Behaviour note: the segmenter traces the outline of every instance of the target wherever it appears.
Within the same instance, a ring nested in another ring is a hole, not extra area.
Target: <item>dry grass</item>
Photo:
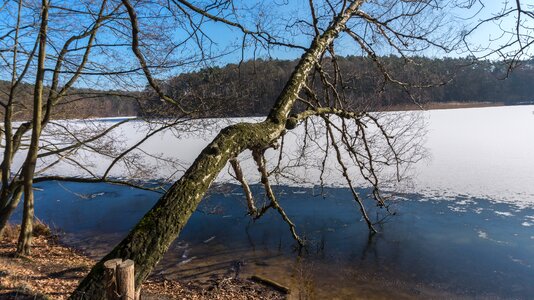
[[[504,106],[504,103],[498,102],[427,102],[420,105],[414,104],[400,104],[383,107],[380,108],[379,111],[404,111],[421,110],[422,107],[425,110],[460,109],[461,108],[480,108],[489,107]]]
[[[4,229],[3,238],[5,240],[15,240],[19,237],[18,236],[20,229],[20,225],[15,225],[7,224],[6,228]]]
[[[57,243],[57,239],[52,235],[49,228],[40,222],[36,222],[34,228],[34,237],[31,257],[15,257],[16,244],[20,227],[15,225],[9,225],[0,244],[0,270],[4,271],[1,275],[0,298],[25,299],[28,294],[40,298],[65,299],[76,286],[80,278],[86,274],[94,262]]]

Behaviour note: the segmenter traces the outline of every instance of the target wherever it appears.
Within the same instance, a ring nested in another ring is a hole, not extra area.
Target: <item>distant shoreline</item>
[[[472,108],[498,107],[505,106],[513,106],[534,105],[534,101],[532,102],[527,102],[512,104],[506,104],[503,102],[431,102],[423,103],[419,105],[414,103],[410,104],[397,104],[369,110],[371,112],[387,112],[431,110],[453,109]],[[147,118],[146,116],[125,115],[123,116],[87,116],[82,118],[62,119],[54,119],[57,121],[110,121],[110,122],[117,121],[121,121],[126,119]],[[203,117],[195,118],[198,119],[217,119],[240,118],[264,118],[267,116],[261,115],[251,115],[247,116],[225,116]],[[21,119],[16,119],[15,122],[23,122],[29,120]],[[0,112],[0,117],[3,116]]]
[[[397,104],[369,110],[371,112],[407,111],[425,110],[455,109],[470,108],[498,107],[505,106],[511,106],[534,105],[534,101],[532,102],[528,102],[513,104],[506,104],[503,102],[427,102],[419,105],[414,103],[408,104]],[[243,118],[266,118],[266,115],[249,115],[247,116],[225,116],[203,117],[197,119],[220,119]],[[133,116],[119,116],[111,117],[107,116],[99,117],[95,116],[84,119],[86,120],[90,119],[97,120],[105,120],[114,121],[114,119],[139,118],[143,116]]]
[[[428,102],[426,103],[422,103],[420,106],[414,103],[412,104],[403,104],[393,105],[385,107],[379,111],[406,111],[421,110],[421,108],[424,110],[452,109],[471,108],[497,107],[503,106],[507,106],[525,105],[527,104],[520,104],[508,105],[503,102]],[[534,104],[533,102],[528,104]]]

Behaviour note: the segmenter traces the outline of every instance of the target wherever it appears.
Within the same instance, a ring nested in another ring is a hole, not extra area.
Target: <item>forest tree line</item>
[[[57,106],[52,112],[53,119],[83,119],[99,117],[133,116],[138,114],[139,110],[139,106],[136,100],[139,93],[135,93],[120,91],[104,91],[93,89],[89,89],[73,88],[57,105]],[[33,84],[25,84],[20,85],[17,91],[14,114],[14,120],[27,120],[31,119],[34,88]],[[0,99],[9,92],[10,82],[6,81],[0,80]],[[0,111],[0,116],[3,116],[3,111]],[[48,92],[49,88],[45,87],[45,91]]]
[[[467,58],[453,58],[433,59],[421,57],[411,58],[412,62],[396,56],[380,57],[377,62],[365,57],[358,56],[336,57],[336,64],[342,75],[343,85],[341,92],[353,109],[372,110],[386,109],[392,106],[401,106],[414,104],[437,103],[495,103],[507,105],[533,103],[534,85],[534,61],[523,62],[510,72],[509,65],[501,62],[477,61]],[[167,93],[177,99],[182,99],[191,108],[200,103],[206,106],[208,116],[237,116],[266,115],[283,88],[297,62],[296,60],[255,60],[218,67],[206,68],[194,73],[182,74],[165,81],[162,85]],[[391,82],[385,79],[381,67],[400,82]],[[329,67],[334,68],[334,62]]]
[[[369,110],[387,109],[392,106],[406,107],[413,104],[438,103],[491,103],[509,105],[533,103],[534,85],[534,61],[524,61],[511,71],[508,65],[501,62],[477,61],[467,58],[451,58],[435,59],[420,57],[407,59],[394,56],[381,57],[374,61],[370,58],[359,56],[338,57],[329,64],[331,68],[339,67],[342,77],[343,95],[354,109]],[[184,73],[160,82],[165,93],[178,100],[195,115],[202,117],[258,116],[266,115],[283,88],[298,60],[268,60],[256,59],[226,66],[203,68],[196,72]],[[162,101],[147,87],[145,92],[105,91],[89,89],[74,89],[62,102],[55,111],[54,118],[80,118],[130,116],[136,115],[153,116],[173,116],[173,106]],[[29,84],[25,84],[18,96],[20,105],[16,119],[29,119],[33,87]],[[384,76],[383,69],[400,82],[390,82]],[[9,86],[7,81],[0,81],[0,91],[5,91]]]

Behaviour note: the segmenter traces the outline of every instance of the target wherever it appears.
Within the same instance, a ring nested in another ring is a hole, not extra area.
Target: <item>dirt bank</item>
[[[38,226],[31,257],[14,257],[18,232],[18,228],[11,225],[0,242],[0,299],[66,299],[95,262],[72,249],[61,245],[45,226]],[[285,299],[284,295],[270,288],[247,279],[231,278],[214,278],[207,286],[205,282],[201,285],[194,282],[183,284],[179,282],[167,280],[160,277],[152,277],[142,286],[142,299]]]

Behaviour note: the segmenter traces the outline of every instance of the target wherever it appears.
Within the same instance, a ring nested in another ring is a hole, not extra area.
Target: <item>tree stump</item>
[[[109,300],[139,300],[140,290],[139,288],[136,292],[135,286],[134,273],[134,260],[111,259],[104,263],[105,274],[104,278],[106,291],[106,298]]]
[[[106,291],[106,298],[109,300],[113,300],[118,299],[117,289],[116,274],[116,267],[122,263],[122,259],[112,259],[104,262],[104,270],[105,268],[104,275],[105,273],[104,280],[104,284]]]
[[[124,260],[117,268],[116,274],[117,282],[117,290],[121,300],[136,300],[135,286],[134,279],[134,260]]]

